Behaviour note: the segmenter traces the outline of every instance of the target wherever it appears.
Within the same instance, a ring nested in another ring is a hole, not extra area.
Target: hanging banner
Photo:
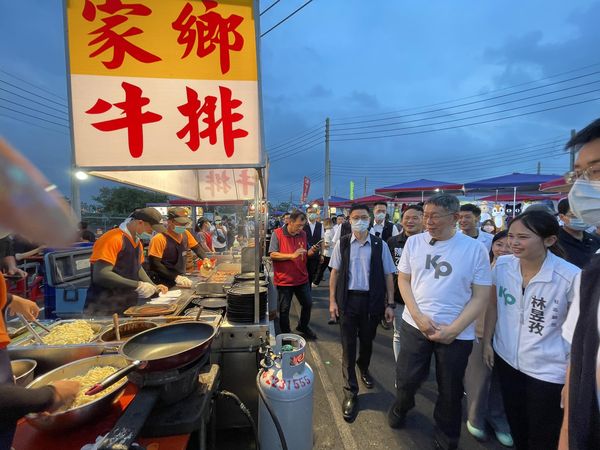
[[[308,197],[310,186],[310,180],[309,178],[305,176],[304,179],[303,183],[303,187],[301,199],[301,204],[305,203]]]
[[[83,168],[145,168],[243,166],[258,166],[262,161],[254,0],[197,1],[169,0],[67,0],[66,9],[72,132],[76,166]]]
[[[350,181],[350,193],[349,198],[350,200],[354,200],[354,197],[355,185],[354,181]]]

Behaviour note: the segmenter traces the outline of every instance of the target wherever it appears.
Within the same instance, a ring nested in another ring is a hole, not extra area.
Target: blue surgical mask
[[[185,226],[175,226],[174,228],[174,232],[178,234],[183,234],[185,232],[186,228]]]
[[[137,235],[138,239],[143,240],[148,240],[152,238],[152,236],[150,233],[146,232],[141,232],[143,233],[137,233]]]
[[[308,218],[311,222],[316,220],[317,216],[317,214],[315,213],[310,213],[309,215],[308,213]]]

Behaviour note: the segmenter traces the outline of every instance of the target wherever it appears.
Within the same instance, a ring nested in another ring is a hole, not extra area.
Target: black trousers
[[[429,374],[431,357],[435,356],[436,379],[438,387],[438,396],[434,411],[435,429],[436,439],[445,447],[454,447],[458,444],[462,423],[462,398],[464,393],[463,380],[469,356],[472,349],[472,340],[456,340],[448,345],[434,342],[427,339],[420,331],[403,320],[400,329],[400,342],[402,343],[396,364],[396,374],[397,396],[395,407],[398,415],[404,415],[415,406],[415,393]]]
[[[329,268],[329,267],[330,257],[324,257],[323,261],[319,264],[316,276],[313,282],[318,285],[322,280],[326,269],[327,269],[328,267],[331,273],[331,268]]]
[[[307,269],[309,281],[309,285],[314,282],[315,278],[316,278],[320,262],[320,257],[319,255],[315,255],[315,256],[307,258]]]
[[[557,449],[563,416],[563,411],[560,406],[563,384],[551,383],[533,378],[515,369],[496,354],[495,359],[495,367],[498,371],[502,395],[506,414],[516,450],[534,450]]]
[[[340,326],[343,356],[342,368],[345,396],[353,396],[357,395],[359,390],[355,367],[357,364],[361,373],[368,370],[372,353],[372,342],[376,335],[377,327],[381,319],[381,314],[373,315],[369,314],[369,297],[367,292],[366,295],[356,295],[349,292],[347,302],[343,310],[340,314]],[[358,360],[357,357],[357,339],[359,343]]]
[[[295,294],[301,306],[301,312],[298,327],[302,329],[307,327],[309,325],[312,305],[312,301],[309,282],[304,284],[295,286],[277,286],[278,298],[279,328],[280,333],[291,333],[289,315],[293,295]]]

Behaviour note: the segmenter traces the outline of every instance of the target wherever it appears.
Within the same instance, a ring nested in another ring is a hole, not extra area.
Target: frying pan
[[[93,395],[110,386],[134,370],[149,372],[161,371],[179,368],[200,358],[208,350],[216,332],[213,326],[204,322],[180,322],[161,327],[150,329],[134,336],[120,347],[119,353],[132,363],[116,372],[101,382],[93,386],[87,391],[85,395]]]

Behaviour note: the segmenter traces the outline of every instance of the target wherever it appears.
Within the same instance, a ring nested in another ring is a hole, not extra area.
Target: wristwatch
[[[395,302],[393,303],[386,303],[386,307],[388,307],[392,309],[396,309],[396,304]]]

